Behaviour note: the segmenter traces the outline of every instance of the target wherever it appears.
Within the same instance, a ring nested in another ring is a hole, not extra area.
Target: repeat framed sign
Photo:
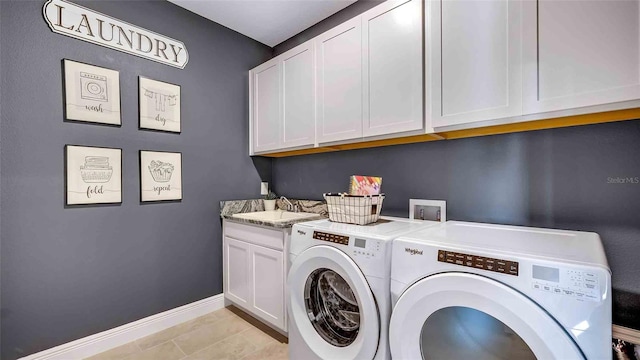
[[[140,198],[141,202],[171,201],[178,201],[182,200],[182,154],[179,152],[174,152],[154,151],[140,150],[139,154],[140,170]]]

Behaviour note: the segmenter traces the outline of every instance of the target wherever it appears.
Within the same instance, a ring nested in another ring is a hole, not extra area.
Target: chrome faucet
[[[281,196],[280,200],[284,201],[287,205],[287,211],[295,211],[293,210],[298,208],[294,206],[285,196]]]

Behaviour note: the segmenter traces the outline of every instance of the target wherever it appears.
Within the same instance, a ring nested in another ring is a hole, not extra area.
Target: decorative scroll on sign
[[[44,3],[43,12],[44,18],[53,32],[65,35],[89,42],[121,51],[178,68],[184,69],[188,61],[188,54],[185,45],[179,41],[113,18],[103,14],[64,0],[49,0]]]

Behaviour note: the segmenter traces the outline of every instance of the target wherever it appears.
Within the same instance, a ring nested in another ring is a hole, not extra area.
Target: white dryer
[[[394,305],[390,325],[390,348],[393,359],[607,359],[611,358],[611,291],[610,272],[599,236],[594,233],[458,222],[448,222],[438,226],[418,231],[396,239],[393,244],[391,293]]]
[[[389,359],[388,336],[387,330],[391,310],[390,287],[391,246],[392,240],[403,234],[440,223],[436,222],[382,217],[376,223],[362,226],[338,223],[323,220],[301,223],[293,225],[290,249],[291,266],[288,277],[289,301],[289,358],[306,360],[317,359],[371,359],[382,360]]]

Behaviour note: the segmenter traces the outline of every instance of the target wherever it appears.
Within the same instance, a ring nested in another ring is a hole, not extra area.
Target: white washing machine
[[[288,277],[289,301],[289,358],[306,360],[317,359],[372,359],[381,360],[390,358],[388,344],[388,323],[391,309],[390,288],[391,244],[393,239],[403,234],[439,224],[438,222],[382,217],[377,223],[362,226],[338,223],[323,220],[294,224],[292,231],[290,250],[291,265]]]
[[[458,222],[448,222],[443,224],[399,237],[393,244],[391,293],[394,305],[390,325],[390,348],[393,359],[611,359],[611,293],[610,272],[599,236],[594,233]]]

